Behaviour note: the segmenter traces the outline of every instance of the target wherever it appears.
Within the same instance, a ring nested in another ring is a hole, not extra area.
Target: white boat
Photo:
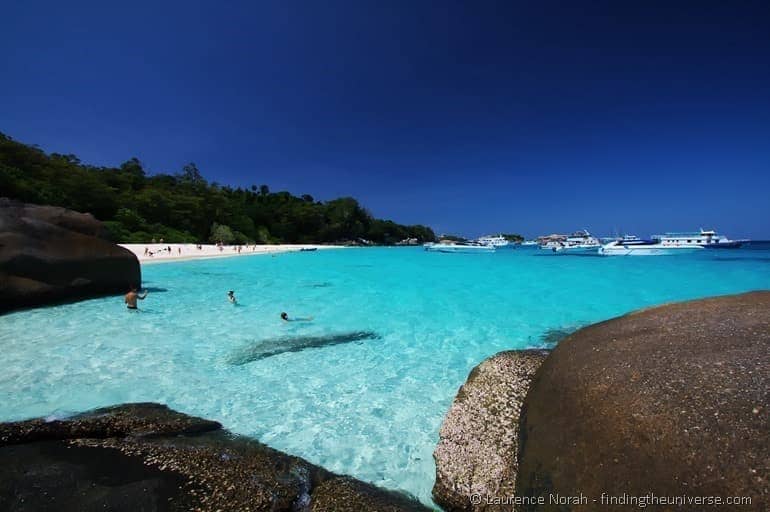
[[[501,235],[495,236],[487,235],[489,236],[484,236],[477,239],[476,242],[482,245],[488,246],[492,246],[498,248],[506,247],[510,245],[509,241]]]
[[[571,235],[563,242],[555,242],[552,248],[553,252],[564,254],[575,254],[596,253],[601,246],[599,240],[591,235],[587,230],[582,230],[576,232]]]
[[[475,243],[451,242],[450,243],[444,242],[442,243],[432,243],[424,244],[424,250],[432,252],[457,253],[488,253],[496,251],[494,246],[483,245]]]
[[[538,245],[537,241],[531,240],[526,240],[521,243],[521,246],[534,246]]]
[[[702,246],[693,244],[665,245],[658,240],[642,240],[635,236],[631,235],[601,246],[598,250],[598,254],[606,256],[643,256],[666,255],[684,254],[697,252],[703,250]]]
[[[739,248],[746,240],[731,240],[723,235],[719,235],[713,230],[704,230],[701,228],[699,232],[666,233],[662,235],[654,235],[652,238],[667,246],[690,245],[698,245],[708,249],[727,248]]]

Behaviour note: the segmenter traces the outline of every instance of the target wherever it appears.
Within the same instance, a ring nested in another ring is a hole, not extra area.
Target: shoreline
[[[340,245],[298,244],[239,245],[229,245],[219,246],[212,244],[199,245],[190,243],[150,243],[146,244],[128,243],[119,243],[118,245],[132,252],[141,264],[147,264],[196,260],[268,254],[274,254],[290,252],[298,252],[303,249],[315,249],[319,250],[348,248]]]

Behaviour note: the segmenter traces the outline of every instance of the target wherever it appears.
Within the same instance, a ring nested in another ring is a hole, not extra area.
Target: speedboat
[[[531,240],[526,240],[522,242],[521,241],[521,246],[527,246],[529,247],[538,245],[537,241]]]
[[[564,254],[575,254],[596,253],[601,246],[601,244],[598,239],[594,237],[586,230],[581,230],[575,232],[564,241],[555,243],[552,248],[553,252]]]
[[[642,240],[635,236],[631,235],[601,246],[598,250],[598,254],[606,256],[638,256],[669,255],[693,253],[703,250],[702,246],[694,244],[665,245],[659,240]]]
[[[662,244],[667,246],[690,245],[695,244],[709,249],[726,248],[738,248],[748,240],[731,240],[723,235],[719,235],[713,230],[704,230],[701,228],[699,232],[666,233],[662,235],[654,235],[653,239],[657,240]]]
[[[482,245],[477,243],[455,242],[443,242],[441,243],[430,243],[424,245],[424,250],[432,252],[457,253],[486,253],[495,252],[495,246],[487,245]]]
[[[492,246],[498,248],[506,247],[510,245],[509,241],[501,235],[495,236],[484,236],[477,239],[476,242],[479,244],[487,246]]]

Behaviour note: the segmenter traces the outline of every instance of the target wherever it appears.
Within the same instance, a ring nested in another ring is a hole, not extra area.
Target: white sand
[[[230,257],[298,251],[304,248],[316,248],[320,250],[342,248],[342,246],[316,245],[309,244],[293,245],[256,245],[242,246],[226,245],[221,247],[209,244],[202,245],[199,250],[197,244],[154,243],[146,244],[118,244],[133,252],[141,263],[147,263],[177,261],[210,258]],[[170,247],[171,251],[166,250]]]

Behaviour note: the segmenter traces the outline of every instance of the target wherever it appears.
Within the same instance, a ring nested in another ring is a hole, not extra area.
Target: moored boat
[[[486,253],[495,252],[495,246],[487,245],[483,245],[475,243],[455,242],[443,243],[429,243],[424,245],[424,250],[431,252],[458,253]]]
[[[690,245],[698,245],[702,247],[710,249],[731,248],[738,248],[748,240],[731,240],[725,236],[717,234],[715,230],[704,230],[701,228],[699,232],[678,232],[666,233],[662,235],[654,235],[653,239],[658,241],[662,244],[667,246]]]
[[[562,254],[577,254],[596,253],[601,246],[599,240],[591,235],[587,230],[581,230],[575,232],[562,242],[555,242],[552,248],[554,252]]]
[[[631,235],[601,246],[598,250],[598,254],[606,256],[644,256],[667,255],[684,254],[697,252],[703,250],[703,246],[692,244],[665,245],[658,240],[642,240],[635,236]]]
[[[487,235],[489,236],[484,236],[477,239],[476,242],[479,244],[487,246],[492,246],[498,248],[506,247],[510,245],[509,241],[501,235],[495,236]]]

